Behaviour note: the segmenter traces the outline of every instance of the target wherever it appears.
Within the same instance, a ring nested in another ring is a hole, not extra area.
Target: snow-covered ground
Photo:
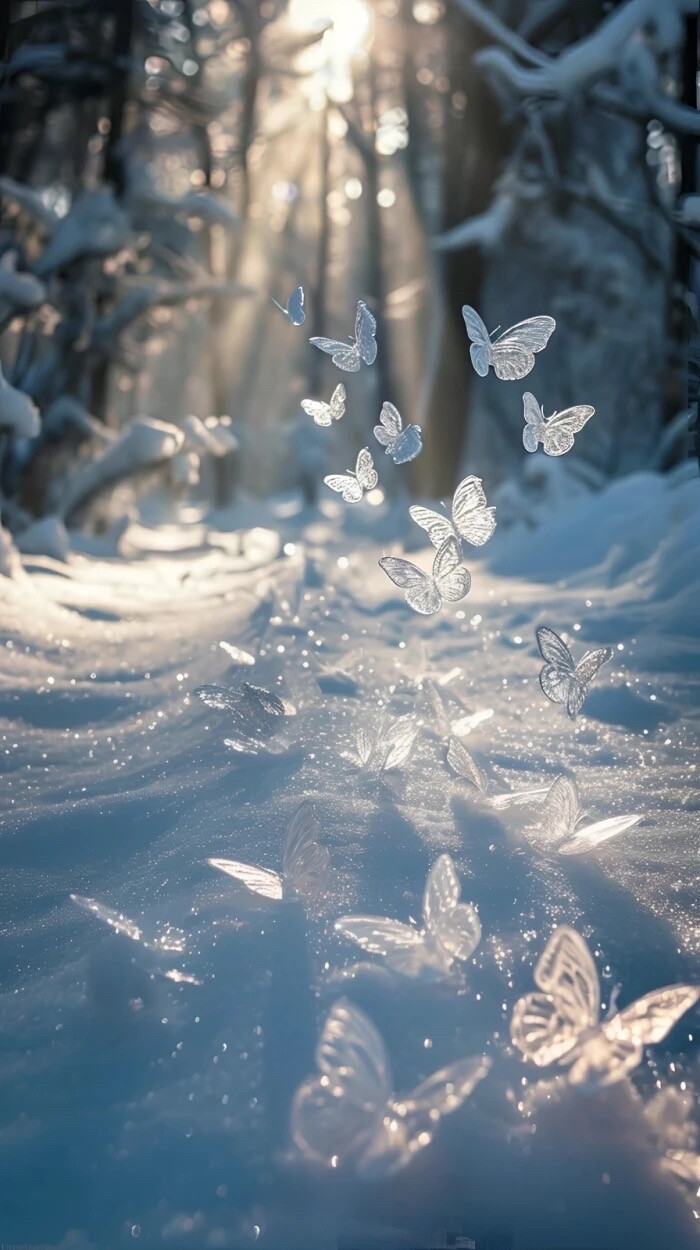
[[[0,844],[2,895],[0,1241],[56,1244],[74,1250],[131,1244],[325,1249],[386,1227],[425,1230],[453,1221],[478,1240],[512,1229],[516,1250],[685,1248],[696,1244],[698,1009],[689,1012],[628,1081],[597,1091],[575,1089],[522,1062],[508,1040],[513,1004],[532,987],[532,968],[555,925],[569,923],[584,933],[596,957],[605,1006],[619,983],[619,1007],[660,985],[698,981],[700,589],[700,498],[697,478],[682,469],[672,476],[635,475],[549,512],[537,528],[502,529],[469,563],[473,579],[469,598],[428,619],[413,614],[376,562],[422,537],[401,508],[326,502],[313,514],[286,500],[203,517],[190,507],[169,523],[132,525],[120,539],[124,555],[109,557],[87,540],[67,564],[25,555],[26,579],[1,579],[3,804]],[[309,1167],[290,1143],[288,1113],[294,1088],[314,1068],[314,1043],[330,1005],[343,994],[368,1013],[385,1038],[397,1089],[408,1089],[441,1066],[481,1052],[494,1060],[489,1074],[405,1171],[375,1184]],[[427,870],[441,852],[450,852],[484,932],[463,985],[399,978],[337,936],[332,922],[344,912],[418,918]],[[546,785],[563,772],[576,778],[589,819],[636,811],[644,822],[586,856],[538,852],[526,834],[537,807],[492,808],[446,766],[447,740],[456,733],[500,788]],[[209,866],[209,857],[228,857],[279,870],[284,830],[302,798],[312,799],[333,866],[329,894],[318,908],[259,898]],[[565,635],[577,656],[591,644],[614,647],[576,723],[542,696],[534,629],[543,622]],[[255,754],[228,749],[231,714],[204,706],[191,692],[204,683],[236,684],[243,677],[277,692],[297,708]],[[359,767],[354,756],[358,729],[380,730],[404,714],[418,719],[418,738],[407,763],[381,777]],[[139,926],[139,941],[73,903],[71,893],[116,910]],[[233,665],[221,640],[254,654],[254,668]]]

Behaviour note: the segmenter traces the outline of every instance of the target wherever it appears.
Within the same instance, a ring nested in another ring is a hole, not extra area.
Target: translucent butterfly
[[[162,931],[158,933],[149,933],[123,913],[104,904],[95,899],[71,893],[70,898],[74,904],[95,917],[114,931],[138,943],[150,951],[154,951],[159,954],[184,954],[186,947],[186,936],[183,931],[168,924],[163,926]],[[158,972],[167,979],[179,983],[202,984],[197,978],[177,968],[157,968]]]
[[[301,401],[301,407],[307,415],[311,416],[317,425],[327,427],[334,421],[340,420],[345,413],[346,389],[341,382],[334,390],[329,403],[305,399]]]
[[[374,489],[378,483],[378,477],[373,460],[368,448],[363,448],[358,455],[354,473],[349,470],[347,474],[331,475],[325,477],[324,482],[331,489],[340,495],[346,503],[356,503],[362,500],[365,493]]]
[[[451,537],[446,539],[436,553],[431,576],[406,559],[386,556],[379,560],[379,565],[396,585],[405,590],[406,602],[418,613],[428,615],[435,613],[441,608],[443,601],[456,602],[468,595],[471,584],[471,575],[461,564],[461,549],[456,539]]]
[[[213,867],[240,881],[252,892],[266,898],[279,900],[288,897],[300,896],[307,899],[321,895],[326,888],[330,869],[330,857],[327,847],[319,842],[320,830],[312,805],[306,800],[298,808],[288,828],[284,844],[282,873],[224,858],[211,858],[207,861]]]
[[[272,300],[273,304],[278,308],[292,325],[297,326],[304,324],[306,318],[305,309],[305,299],[303,287],[299,286],[293,291],[288,300],[286,308],[279,304],[276,300]]]
[[[481,797],[497,810],[528,803],[533,800],[543,799],[549,792],[546,786],[517,791],[496,791],[491,779],[486,775],[466,748],[457,738],[451,738],[448,746],[447,761],[453,772],[477,791]]]
[[[394,1094],[390,1064],[383,1039],[368,1017],[351,1002],[343,998],[333,1005],[323,1028],[316,1052],[317,1073],[304,1081],[295,1094],[291,1112],[291,1134],[298,1149],[310,1161],[333,1168],[349,1164],[363,1179],[378,1179],[396,1174],[410,1162],[415,1154],[430,1144],[442,1117],[457,1110],[490,1069],[490,1058],[480,1056],[463,1059],[437,1071],[407,1094]]]
[[[522,321],[501,334],[497,340],[492,341],[483,321],[473,308],[464,305],[462,312],[468,335],[471,342],[470,354],[474,368],[478,375],[484,377],[492,365],[498,378],[504,380],[518,380],[530,373],[535,363],[534,355],[545,348],[556,327],[556,321],[550,316],[538,316]]]
[[[575,720],[587,696],[589,687],[600,668],[612,658],[613,652],[609,646],[586,652],[576,666],[569,650],[560,637],[549,627],[541,626],[536,629],[536,637],[541,655],[546,662],[540,673],[540,685],[547,698],[552,702],[565,704],[569,717]]]
[[[528,452],[536,452],[539,442],[543,444],[544,451],[551,456],[560,456],[571,450],[574,445],[574,435],[580,431],[594,414],[595,409],[588,405],[578,405],[552,414],[549,418],[545,418],[543,409],[531,393],[527,392],[523,396],[524,417],[526,423],[523,433],[523,444]]]
[[[385,449],[385,454],[390,455],[395,464],[404,464],[416,458],[422,450],[421,428],[416,425],[409,425],[404,429],[401,416],[393,404],[385,401],[380,414],[380,424],[374,427],[375,438]]]
[[[481,925],[477,911],[470,903],[460,903],[460,883],[451,857],[443,853],[429,871],[423,898],[423,928],[419,930],[411,925],[382,917],[351,915],[340,917],[335,924],[335,930],[370,953],[381,956],[389,968],[405,976],[426,979],[439,979],[449,975],[456,961],[467,961],[478,946],[481,936]]]
[[[495,508],[487,506],[486,496],[480,478],[473,476],[468,476],[460,482],[454,493],[451,510],[452,516],[451,520],[437,512],[415,504],[409,508],[410,517],[427,533],[432,545],[438,549],[448,537],[454,537],[475,546],[481,546],[491,537],[496,527]]]
[[[415,722],[411,717],[403,717],[387,728],[383,726],[374,733],[367,728],[359,729],[356,740],[357,755],[361,766],[368,771],[378,773],[391,771],[400,767],[408,760],[414,745],[417,734]]]
[[[193,694],[207,706],[219,710],[229,711],[239,715],[249,713],[268,717],[289,716],[296,714],[296,709],[292,704],[272,692],[245,681],[238,686],[226,688],[215,684],[205,684],[194,689]]]
[[[202,685],[192,692],[208,707],[228,713],[227,723],[236,736],[224,738],[224,744],[230,749],[244,753],[257,753],[261,748],[261,740],[271,737],[281,725],[283,719],[296,715],[296,709],[292,703],[263,688],[244,681],[237,686],[228,688],[213,684]]]
[[[534,979],[539,991],[525,996],[516,1002],[511,1023],[512,1042],[527,1059],[541,1067],[556,1063],[569,1066],[568,1080],[573,1084],[610,1085],[622,1079],[641,1063],[644,1046],[661,1042],[676,1022],[700,997],[700,986],[674,985],[652,992],[600,1022],[600,989],[596,968],[587,945],[576,930],[562,925],[554,931],[534,971]]]
[[[632,814],[613,817],[578,828],[582,815],[578,788],[575,781],[569,777],[561,776],[554,781],[547,794],[541,809],[541,819],[536,827],[526,831],[529,839],[543,851],[555,850],[559,853],[569,855],[585,853],[596,848],[613,837],[633,827],[643,819],[641,815]]]
[[[362,363],[369,366],[374,363],[377,354],[376,333],[376,320],[363,301],[359,301],[357,307],[354,341],[349,344],[324,337],[311,337],[310,342],[326,354],[330,355],[337,368],[349,372],[358,372]]]

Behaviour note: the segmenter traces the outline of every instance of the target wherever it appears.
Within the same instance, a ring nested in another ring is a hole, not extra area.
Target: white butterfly
[[[574,928],[563,925],[554,931],[534,971],[534,979],[539,991],[525,996],[516,1002],[511,1023],[511,1039],[526,1058],[539,1066],[547,1066],[556,1062],[569,1067],[568,1079],[573,1084],[610,1085],[622,1079],[641,1063],[644,1046],[662,1041],[676,1022],[700,997],[700,987],[685,985],[669,986],[647,994],[619,1012],[600,1022],[600,990],[597,972],[587,944]]]
[[[363,727],[358,732],[356,740],[357,756],[362,767],[371,772],[381,773],[397,769],[407,761],[413,748],[417,734],[415,722],[411,717],[406,716],[399,719],[387,728],[383,726],[375,732]]]
[[[457,602],[468,594],[471,584],[471,575],[461,564],[461,550],[456,538],[448,537],[436,553],[431,576],[406,559],[387,556],[379,560],[379,565],[395,584],[406,591],[405,600],[416,612],[427,615],[437,612],[444,601]]]
[[[383,1039],[367,1016],[347,999],[336,1001],[326,1021],[316,1051],[317,1074],[304,1081],[295,1094],[291,1112],[291,1133],[296,1146],[309,1161],[332,1167],[350,1164],[363,1179],[377,1179],[395,1174],[407,1165],[418,1152],[429,1145],[442,1117],[457,1110],[490,1069],[490,1058],[479,1056],[458,1061],[438,1071],[408,1093],[395,1095],[390,1066]]]
[[[419,426],[411,424],[404,429],[401,415],[393,404],[385,401],[380,414],[380,424],[374,427],[375,438],[385,449],[385,454],[390,455],[396,465],[403,464],[416,458],[422,451],[421,430]]]
[[[358,372],[362,363],[369,366],[374,363],[377,354],[376,333],[376,320],[363,301],[359,301],[357,307],[354,341],[350,344],[324,337],[312,337],[309,342],[331,357],[333,362],[339,369],[349,372]]]
[[[493,784],[461,742],[456,738],[451,738],[448,746],[447,761],[451,769],[463,780],[467,782],[493,807],[500,810],[544,798],[549,792],[548,787],[540,787],[519,791],[508,791],[496,792]]]
[[[534,355],[544,349],[556,327],[556,321],[550,316],[538,316],[522,321],[501,334],[497,340],[492,341],[483,321],[473,308],[464,305],[462,312],[468,335],[471,342],[470,354],[474,368],[478,375],[484,377],[492,365],[498,378],[504,380],[518,380],[530,373],[535,363]]]
[[[330,857],[327,847],[319,842],[320,829],[312,805],[305,800],[298,808],[288,828],[284,844],[282,874],[238,861],[221,858],[211,858],[207,861],[213,867],[238,880],[254,893],[267,898],[279,900],[288,897],[302,896],[307,899],[321,895],[326,887],[330,869]]]
[[[340,420],[345,413],[346,389],[341,382],[334,390],[329,403],[305,399],[301,401],[301,407],[307,415],[311,416],[316,424],[323,427],[328,427],[335,421]]]
[[[148,949],[159,954],[184,954],[186,947],[186,936],[183,931],[168,924],[164,925],[160,933],[148,933],[128,916],[92,898],[71,893],[70,898],[73,903],[94,916],[113,930]],[[157,967],[157,971],[167,979],[179,983],[183,982],[200,985],[200,981],[192,975],[175,968],[163,969]]]
[[[523,394],[524,419],[526,423],[523,433],[523,444],[528,452],[536,452],[539,442],[543,444],[544,452],[551,456],[560,456],[571,450],[574,445],[574,435],[580,431],[594,414],[595,409],[588,405],[578,405],[552,414],[549,418],[545,418],[543,409],[531,393],[527,392]]]
[[[368,448],[363,448],[358,455],[354,473],[350,471],[344,475],[329,475],[324,478],[325,484],[334,491],[340,494],[344,501],[348,503],[357,503],[362,499],[365,493],[374,489],[378,483],[378,477],[373,460]]]
[[[536,629],[536,637],[541,655],[546,662],[540,673],[540,684],[544,693],[551,702],[565,704],[569,717],[575,720],[587,696],[589,687],[600,668],[612,658],[614,652],[609,646],[586,652],[576,666],[569,649],[560,637],[549,627],[541,626]]]
[[[561,776],[554,781],[547,794],[541,809],[541,817],[538,826],[526,831],[530,840],[542,850],[555,850],[566,855],[586,853],[596,848],[613,837],[633,827],[644,818],[640,815],[632,814],[608,818],[577,829],[583,814],[581,808],[578,788],[575,781],[569,777]]]
[[[404,976],[438,980],[449,975],[455,961],[467,961],[478,946],[481,936],[481,925],[477,911],[470,903],[460,903],[460,883],[451,857],[443,853],[429,871],[423,898],[423,929],[387,918],[361,915],[350,915],[339,918],[335,924],[335,930],[370,953],[382,956],[388,967]]]
[[[416,505],[409,507],[409,514],[416,523],[427,532],[431,544],[438,549],[449,536],[468,542],[474,546],[481,546],[491,537],[496,527],[495,507],[488,507],[481,480],[474,476],[468,476],[460,482],[454,493],[451,510],[452,520],[432,510]]]
[[[306,318],[305,309],[305,299],[303,287],[299,286],[293,291],[288,300],[286,308],[273,299],[272,302],[283,314],[292,325],[297,326],[304,324]]]

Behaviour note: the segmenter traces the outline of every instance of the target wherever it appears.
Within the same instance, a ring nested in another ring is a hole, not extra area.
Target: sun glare
[[[302,56],[300,67],[309,74],[313,94],[322,94],[337,102],[347,102],[353,95],[352,68],[353,62],[368,46],[371,36],[371,14],[364,0],[291,0],[288,12],[289,24],[297,30],[310,32],[329,27],[319,43],[312,45]]]

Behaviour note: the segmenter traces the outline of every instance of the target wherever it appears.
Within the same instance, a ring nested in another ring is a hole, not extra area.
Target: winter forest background
[[[343,334],[359,296],[371,302],[383,348],[378,366],[352,394],[340,443],[345,454],[364,439],[385,396],[430,433],[425,452],[411,473],[411,488],[434,494],[451,487],[457,465],[478,466],[493,488],[526,487],[535,500],[547,491],[546,466],[524,464],[519,451],[520,414],[495,379],[473,386],[459,307],[475,304],[491,328],[543,310],[559,319],[558,351],[542,358],[541,388],[564,405],[587,397],[600,419],[580,436],[576,465],[556,466],[557,491],[595,489],[612,476],[644,468],[669,468],[687,453],[686,344],[696,308],[687,280],[698,215],[694,197],[680,198],[682,162],[691,170],[698,114],[683,101],[693,5],[687,2],[481,4],[480,0],[381,2],[152,3],[15,3],[4,6],[0,32],[6,62],[0,99],[0,210],[2,214],[2,362],[7,381],[28,395],[41,412],[41,431],[29,441],[7,424],[2,460],[4,525],[18,536],[39,516],[68,521],[109,517],[105,488],[121,470],[94,466],[108,450],[124,471],[154,465],[174,492],[191,490],[224,504],[239,486],[262,495],[320,482],[330,452],[300,420],[299,400],[328,389],[334,369],[298,334],[286,332],[271,302],[305,283],[310,333]],[[118,455],[113,444],[143,415],[182,431],[144,430]],[[187,427],[195,414],[212,436]]]
[[[694,1250],[700,1225],[699,1006],[700,493],[692,408],[698,391],[697,3],[686,0],[0,0],[0,1243],[84,1250],[171,1246],[195,1250],[447,1250],[459,1229],[482,1250]],[[379,563],[411,557],[428,583],[435,553],[408,506],[446,504],[467,474],[481,479],[496,530],[482,546],[455,543],[462,595],[421,616]],[[557,329],[522,385],[474,373],[461,308],[468,303],[494,331],[535,315],[556,317]],[[563,1024],[565,1046],[539,1066],[522,1042],[527,999],[558,940],[582,960]],[[563,456],[523,448],[523,391],[531,389],[548,414],[575,404],[596,409]],[[571,665],[598,653],[576,716],[557,703],[543,680],[542,625],[572,649]],[[378,355],[372,366],[341,374],[308,338],[349,336],[359,299],[376,315]],[[422,428],[423,453],[403,466],[383,453],[372,432],[385,400]],[[363,445],[372,448],[380,483],[354,506],[327,489],[323,476],[350,468]],[[329,1019],[344,1041],[353,1019],[361,1037],[329,1085],[319,1073]],[[327,400],[339,380],[347,385],[347,412],[326,428],[313,423],[301,400]],[[377,922],[398,927],[400,951],[351,936]],[[278,307],[303,283],[306,324],[293,326]],[[423,905],[425,880],[442,882],[439,904]]]

